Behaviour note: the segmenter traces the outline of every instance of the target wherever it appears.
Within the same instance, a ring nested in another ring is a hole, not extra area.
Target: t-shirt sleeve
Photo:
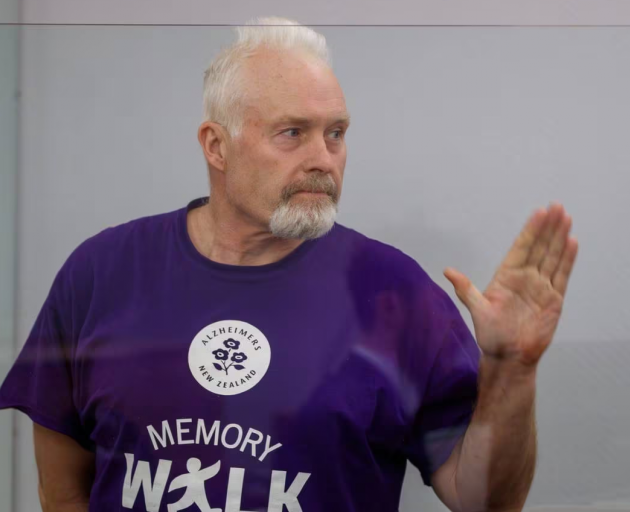
[[[432,283],[435,301],[431,314],[434,325],[430,331],[433,337],[430,341],[438,344],[432,366],[429,371],[420,406],[414,420],[410,435],[405,446],[405,453],[409,461],[419,469],[424,485],[431,486],[431,476],[449,457],[458,441],[464,434],[470,422],[477,397],[478,369],[481,353],[477,343],[453,301],[437,284]]]
[[[38,424],[71,437],[87,449],[91,449],[89,439],[82,428],[80,416],[76,404],[77,395],[73,367],[76,344],[76,322],[81,308],[76,307],[76,295],[72,289],[78,279],[82,278],[79,268],[80,255],[75,252],[66,262],[56,276],[48,295],[20,352],[0,388],[0,409],[14,408],[23,412]]]

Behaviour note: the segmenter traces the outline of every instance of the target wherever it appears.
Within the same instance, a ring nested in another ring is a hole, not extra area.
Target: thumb
[[[472,315],[477,310],[485,303],[485,299],[481,293],[465,275],[451,267],[447,267],[442,274],[453,284],[457,296],[460,300],[467,308]]]

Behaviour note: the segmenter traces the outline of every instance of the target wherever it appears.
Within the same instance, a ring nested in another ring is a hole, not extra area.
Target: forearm
[[[535,390],[536,367],[526,369],[515,364],[502,363],[483,355],[479,369],[479,394],[473,417],[464,437],[456,474],[456,488],[463,511],[506,512],[521,511],[532,483],[536,461]]]
[[[72,501],[61,502],[56,500],[52,500],[47,497],[41,486],[38,486],[39,497],[43,512],[88,512],[89,508],[89,498],[79,499]]]
[[[95,454],[85,449],[70,437],[33,422],[34,449],[38,473],[38,492],[43,512],[87,512],[95,471]]]

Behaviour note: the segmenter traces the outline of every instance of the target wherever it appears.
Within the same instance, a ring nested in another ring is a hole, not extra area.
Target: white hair
[[[286,51],[291,50],[300,51],[332,68],[332,60],[324,36],[307,27],[289,19],[278,17],[265,17],[252,20],[245,25],[236,28],[237,40],[230,46],[221,50],[205,72],[204,77],[203,104],[204,121],[212,121],[224,126],[232,137],[239,137],[243,123],[243,110],[244,86],[240,71],[243,63],[261,47]]]

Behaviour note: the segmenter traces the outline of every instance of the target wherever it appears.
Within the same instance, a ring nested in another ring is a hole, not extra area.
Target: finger
[[[460,301],[465,305],[472,315],[476,312],[476,310],[487,306],[487,301],[483,295],[473,284],[468,277],[451,267],[447,267],[443,273],[448,280],[453,284],[455,292]]]
[[[560,264],[552,277],[551,281],[553,286],[563,297],[565,296],[568,283],[576,258],[578,250],[578,242],[576,237],[570,237],[567,242],[560,261]]]
[[[557,228],[559,219],[561,219],[565,209],[558,203],[551,203],[548,212],[546,223],[539,236],[533,245],[525,265],[539,268],[548,250],[549,244]]]
[[[511,268],[517,268],[525,265],[533,245],[539,235],[540,231],[544,227],[547,216],[547,210],[544,208],[537,208],[529,218],[521,232],[516,239],[513,245],[502,263],[502,267]]]
[[[563,214],[553,237],[551,240],[547,253],[545,255],[540,267],[540,273],[543,277],[551,279],[551,277],[556,271],[561,259],[564,249],[566,245],[572,222],[571,216]]]

